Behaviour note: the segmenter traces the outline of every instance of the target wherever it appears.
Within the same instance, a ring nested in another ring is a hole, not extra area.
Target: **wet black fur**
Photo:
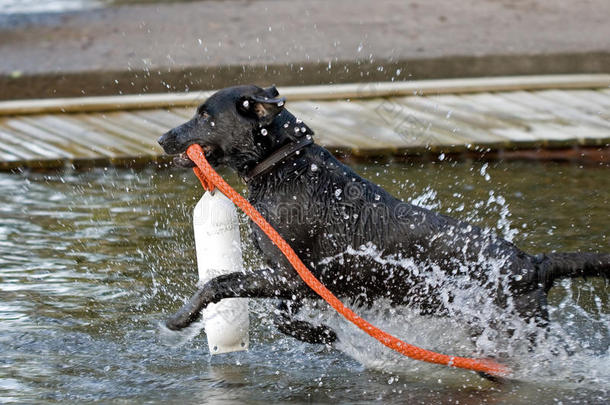
[[[430,274],[425,271],[435,264],[449,277],[467,272],[473,282],[488,287],[494,301],[501,309],[510,306],[523,318],[534,319],[542,326],[546,321],[546,294],[557,277],[608,276],[610,269],[610,254],[579,253],[530,255],[506,240],[494,236],[473,225],[396,199],[382,188],[361,177],[321,146],[312,144],[248,183],[249,200],[289,243],[312,272],[337,296],[370,304],[381,298],[388,298],[392,303],[408,305],[428,314],[445,314],[446,308],[435,289],[429,289],[424,281]],[[285,109],[274,88],[263,89],[255,86],[238,86],[219,91],[202,104],[193,119],[163,135],[158,141],[169,155],[184,152],[189,145],[196,143],[206,148],[206,155],[213,166],[228,166],[242,177],[279,147],[303,136],[310,136],[314,133]],[[323,326],[314,326],[292,319],[301,299],[316,296],[300,279],[281,253],[256,226],[252,224],[252,235],[268,263],[268,268],[218,277],[201,288],[188,303],[167,321],[168,328],[180,329],[189,325],[207,305],[228,297],[279,298],[283,300],[277,322],[280,330],[299,339],[313,343],[331,343],[336,337],[333,331]],[[508,275],[507,291],[487,285],[488,260],[502,261],[501,273]],[[388,263],[387,258],[399,259],[412,258],[418,265],[418,272]],[[358,252],[364,246],[373,247],[383,255],[376,259]]]

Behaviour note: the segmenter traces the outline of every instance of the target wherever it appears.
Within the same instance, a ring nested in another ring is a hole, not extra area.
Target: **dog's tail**
[[[582,253],[551,253],[537,256],[538,266],[538,279],[547,289],[551,288],[554,280],[562,278],[587,277],[601,277],[610,278],[610,254]]]

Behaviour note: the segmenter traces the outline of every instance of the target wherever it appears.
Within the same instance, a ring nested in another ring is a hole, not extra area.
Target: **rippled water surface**
[[[389,403],[604,403],[610,394],[609,287],[601,280],[566,280],[551,291],[552,315],[556,326],[571,343],[572,353],[551,355],[547,347],[537,353],[517,356],[512,362],[521,370],[519,382],[497,386],[471,373],[396,360],[376,343],[366,340],[347,326],[337,349],[305,344],[278,334],[268,319],[273,302],[251,303],[251,351],[210,357],[204,334],[169,336],[158,324],[193,292],[197,280],[190,213],[201,191],[190,172],[173,171],[96,169],[90,172],[0,174],[0,402],[27,401],[32,402],[133,401],[201,403],[251,403],[291,401],[297,403],[368,403],[374,399]],[[357,170],[406,200],[413,200],[513,237],[516,243],[529,252],[582,250],[587,251],[610,251],[608,238],[610,191],[609,169],[568,165],[511,163],[494,165],[446,162],[439,164],[358,165]],[[458,350],[450,343],[462,339],[461,333],[448,330],[443,321],[414,319],[404,316],[399,324],[389,322],[386,327],[411,339],[428,347],[446,341],[445,351]],[[391,316],[381,307],[372,319],[385,326]],[[247,248],[246,264],[253,267],[259,259]],[[341,323],[331,312],[321,310],[329,322]]]

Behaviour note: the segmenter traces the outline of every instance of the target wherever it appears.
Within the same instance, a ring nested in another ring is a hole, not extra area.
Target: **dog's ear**
[[[279,96],[279,92],[275,86],[276,85],[273,85],[267,88],[264,88],[264,90],[270,97],[275,98]]]
[[[245,97],[239,100],[237,105],[238,109],[245,115],[251,116],[258,119],[264,126],[269,123],[283,110],[285,102],[285,98],[253,96],[249,97]]]

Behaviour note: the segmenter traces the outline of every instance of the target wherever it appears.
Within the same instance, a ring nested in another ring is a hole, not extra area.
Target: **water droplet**
[[[318,166],[315,164],[311,164],[310,168],[312,172],[314,172],[318,170]]]
[[[261,133],[264,137],[265,136],[269,133],[268,132],[264,127],[262,130],[261,128]]]

